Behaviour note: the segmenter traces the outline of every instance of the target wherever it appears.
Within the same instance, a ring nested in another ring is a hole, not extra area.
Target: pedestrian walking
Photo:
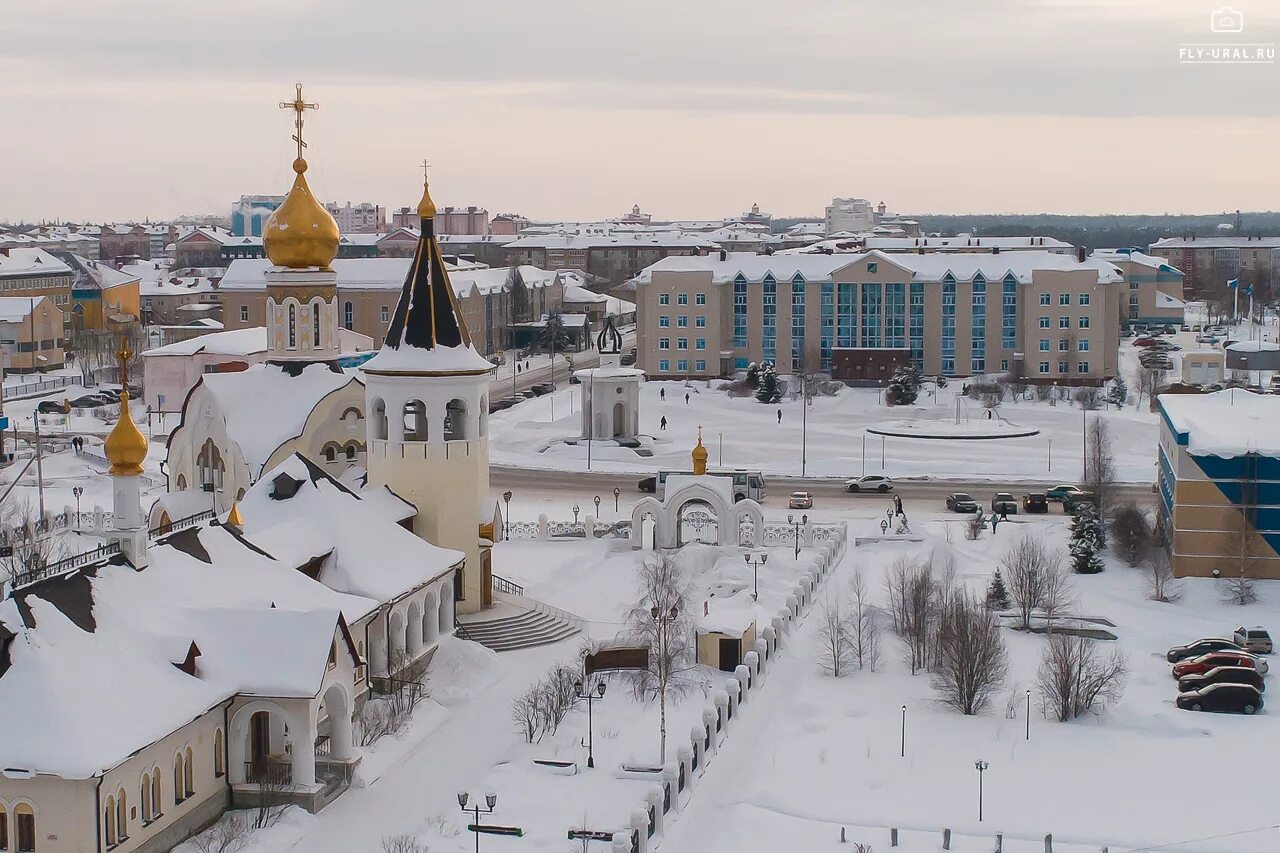
[[[665,388],[661,388],[660,391],[660,400],[665,401]]]
[[[687,392],[684,397],[684,398],[686,405],[688,405],[690,401],[690,396]]]
[[[903,516],[904,515],[901,497],[898,495],[894,495],[895,514],[899,516]]]
[[[660,430],[666,431],[667,427],[667,420],[665,416],[662,416],[660,420]]]
[[[779,408],[777,411],[777,423],[780,424],[782,420],[782,410]]]

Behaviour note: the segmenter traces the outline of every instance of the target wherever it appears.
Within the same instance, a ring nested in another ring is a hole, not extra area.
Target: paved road
[[[593,349],[568,354],[571,364],[565,360],[563,353],[557,353],[554,372],[550,364],[544,364],[516,374],[514,378],[514,387],[516,392],[526,390],[536,383],[555,380],[557,387],[563,387],[574,370],[598,366],[600,358],[598,351]],[[491,382],[491,398],[496,400],[513,393],[513,361],[497,367]],[[635,337],[634,331],[627,331],[623,333],[624,351],[634,345]]]
[[[490,473],[492,487],[496,490],[536,489],[539,493],[560,492],[581,496],[585,493],[609,495],[616,486],[633,499],[638,493],[638,482],[645,475],[638,473],[565,472],[552,470],[526,469],[492,465]],[[931,479],[927,480],[898,480],[895,490],[905,499],[935,499],[941,502],[949,493],[967,491],[984,504],[992,493],[1003,490],[1019,495],[1034,489],[1042,490],[1061,481],[1022,481],[1007,485],[992,481]],[[830,506],[832,501],[852,504],[882,500],[884,496],[873,494],[849,494],[844,489],[843,480],[771,476],[767,478],[768,494],[765,504],[771,506],[785,506],[787,493],[794,490],[805,490],[813,493],[820,507]],[[1117,499],[1131,500],[1143,506],[1153,506],[1156,498],[1149,484],[1125,484],[1117,487]]]

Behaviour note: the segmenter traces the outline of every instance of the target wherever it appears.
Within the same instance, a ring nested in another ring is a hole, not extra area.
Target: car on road
[[[995,494],[991,501],[991,511],[995,514],[1017,514],[1018,510],[1018,503],[1011,493],[1003,492]]]
[[[1031,513],[1047,513],[1049,508],[1047,495],[1043,493],[1028,493],[1023,496],[1022,503],[1024,511]]]
[[[44,400],[37,405],[37,411],[41,414],[62,414],[66,413],[66,407],[64,401]]]
[[[1201,689],[1211,684],[1223,683],[1248,684],[1254,687],[1260,692],[1265,692],[1265,677],[1255,669],[1245,667],[1225,666],[1219,666],[1202,673],[1194,673],[1184,676],[1178,680],[1178,686],[1179,692],[1189,692]]]
[[[968,493],[954,493],[946,496],[946,508],[954,512],[971,514],[976,512],[980,509],[977,503]]]
[[[1075,485],[1070,485],[1060,484],[1046,490],[1045,495],[1048,501],[1061,502],[1068,497],[1079,496],[1086,494],[1086,491]]]
[[[95,393],[81,396],[71,401],[72,408],[94,408],[112,404],[113,401],[103,395]]]
[[[1166,656],[1168,662],[1173,663],[1211,653],[1223,651],[1244,652],[1243,648],[1232,640],[1223,638],[1202,638],[1191,643],[1175,646],[1169,649]]]
[[[1232,638],[1235,643],[1250,652],[1257,654],[1271,654],[1273,650],[1273,643],[1268,631],[1260,626],[1246,627],[1241,625],[1233,633]]]
[[[1177,707],[1184,710],[1252,714],[1261,709],[1264,703],[1261,693],[1252,685],[1220,683],[1207,686],[1196,691],[1181,693],[1177,696],[1175,702]]]
[[[553,383],[547,382],[533,384],[530,389],[536,396],[542,396],[553,392],[555,387]]]
[[[490,414],[510,408],[514,404],[507,398],[492,400],[489,407]]]
[[[811,493],[806,491],[795,491],[790,494],[788,508],[793,509],[813,509],[813,497]]]
[[[861,477],[845,480],[845,490],[852,493],[873,491],[883,493],[891,491],[894,487],[892,480],[886,476],[876,475],[869,475]]]

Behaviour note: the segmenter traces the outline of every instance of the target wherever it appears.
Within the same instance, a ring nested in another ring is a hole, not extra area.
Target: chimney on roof
[[[1086,259],[1086,250],[1084,246],[1077,247],[1077,258],[1078,262],[1083,263]]]
[[[727,260],[727,250],[722,248],[719,252],[719,260],[723,261]]]

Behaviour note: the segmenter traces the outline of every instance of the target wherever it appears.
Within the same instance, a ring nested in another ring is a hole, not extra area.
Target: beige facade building
[[[514,268],[474,269],[450,273],[458,305],[478,349],[488,355],[511,347],[511,324],[531,321],[562,309],[564,286],[559,274],[525,265]],[[332,265],[337,277],[339,325],[371,338],[376,346],[383,341],[412,258],[384,258],[335,259]],[[233,261],[217,290],[223,307],[223,323],[227,330],[266,325],[266,274],[271,265],[267,259],[245,259]]]
[[[1169,264],[1185,273],[1188,298],[1218,301],[1225,310],[1230,310],[1234,297],[1225,282],[1238,278],[1242,286],[1253,285],[1257,299],[1274,298],[1275,289],[1280,285],[1280,237],[1220,236],[1199,237],[1192,236],[1160,239],[1149,247],[1150,254],[1163,259]],[[1247,309],[1247,299],[1241,297],[1241,311]]]
[[[65,361],[64,314],[46,297],[0,297],[0,351],[3,351],[4,371],[16,373],[41,372],[62,367]]]
[[[1126,304],[1122,308],[1122,320],[1129,323],[1181,325],[1185,320],[1184,277],[1182,271],[1172,266],[1163,258],[1143,253],[1135,249],[1105,249],[1094,252],[1092,256],[1115,264],[1124,274],[1129,286]]]
[[[1126,291],[1121,270],[1107,261],[1048,252],[891,254],[876,251],[859,254],[776,254],[772,256],[723,253],[706,257],[670,258],[652,266],[635,278],[638,364],[653,378],[727,376],[753,362],[772,361],[783,374],[803,370],[832,372],[836,350],[898,351],[928,375],[959,376],[1016,372],[1033,383],[1096,383],[1116,375],[1121,301]]]

